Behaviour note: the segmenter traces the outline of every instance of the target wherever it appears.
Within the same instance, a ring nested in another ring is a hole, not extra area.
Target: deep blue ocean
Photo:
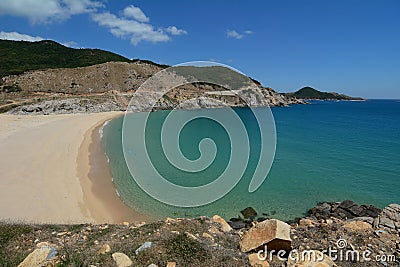
[[[178,217],[219,214],[226,218],[236,217],[242,209],[252,205],[259,213],[283,220],[290,220],[303,215],[306,211],[322,201],[339,201],[350,199],[362,204],[371,204],[382,208],[391,203],[400,203],[400,100],[369,100],[365,101],[313,101],[308,105],[293,105],[289,107],[271,107],[275,120],[277,136],[276,156],[267,178],[259,189],[252,193],[248,193],[248,187],[257,157],[257,149],[253,149],[246,171],[237,186],[229,193],[221,199],[205,206],[193,208],[180,208],[167,205],[153,199],[140,189],[130,175],[123,156],[121,136],[123,118],[118,118],[109,122],[103,129],[103,141],[116,188],[122,200],[134,209],[155,219],[166,217]],[[194,159],[198,156],[198,142],[205,137],[212,138],[218,146],[218,153],[214,165],[195,178],[196,183],[208,183],[223,170],[230,147],[226,140],[226,133],[220,125],[211,121],[201,120],[189,125],[180,138],[183,154]],[[154,158],[154,163],[160,170],[170,174],[174,182],[179,183],[185,180],[179,173],[168,167],[168,162],[164,156],[160,145],[159,128],[169,111],[158,111],[152,113],[153,119],[149,126],[149,150],[160,156]],[[234,110],[246,123],[246,127],[250,135],[250,144],[252,148],[257,148],[260,138],[253,123],[250,108],[238,108]]]

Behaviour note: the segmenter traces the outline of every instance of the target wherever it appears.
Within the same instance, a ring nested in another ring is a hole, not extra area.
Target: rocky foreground
[[[30,225],[0,224],[0,266],[33,266],[161,266],[337,266],[400,266],[400,204],[391,204],[382,210],[368,205],[359,205],[347,200],[340,203],[322,203],[310,210],[306,217],[290,224],[274,219],[258,217],[257,212],[250,208],[240,211],[242,215],[227,222],[217,215],[210,217],[171,219],[147,224],[143,223],[134,225],[127,222],[117,225],[104,224],[100,225]]]

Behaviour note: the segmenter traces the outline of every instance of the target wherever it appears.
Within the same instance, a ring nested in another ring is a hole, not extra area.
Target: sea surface
[[[264,183],[253,193],[248,193],[248,187],[258,159],[260,138],[257,126],[249,108],[234,108],[235,111],[245,123],[250,139],[251,155],[244,175],[235,188],[222,198],[210,204],[194,208],[181,208],[164,204],[152,198],[139,188],[130,174],[125,162],[122,147],[122,126],[123,118],[114,119],[104,126],[102,139],[109,162],[115,186],[122,200],[134,209],[155,219],[167,217],[188,217],[218,214],[226,218],[236,217],[242,209],[251,206],[257,210],[259,214],[288,221],[304,215],[306,211],[322,201],[339,201],[350,199],[362,204],[371,204],[382,208],[391,203],[400,203],[400,100],[368,100],[366,101],[313,101],[308,105],[293,105],[289,107],[275,107],[271,108],[275,120],[277,135],[276,155],[271,169]],[[187,179],[186,173],[175,169],[171,166],[163,153],[160,139],[161,125],[170,111],[158,111],[152,113],[148,126],[147,147],[152,156],[154,166],[174,183],[189,186],[195,186],[208,183],[220,175],[229,161],[230,149],[228,134],[221,125],[210,120],[200,119],[187,125],[179,137],[182,153],[192,160],[199,157],[198,143],[204,138],[212,138],[218,147],[216,158],[212,165],[202,172],[194,175],[195,179]],[[131,126],[130,131],[144,131]]]

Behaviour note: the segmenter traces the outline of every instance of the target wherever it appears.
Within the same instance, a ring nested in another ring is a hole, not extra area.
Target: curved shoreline
[[[84,201],[90,215],[94,219],[96,223],[120,223],[124,221],[132,222],[136,223],[147,220],[147,217],[135,211],[126,205],[120,197],[112,180],[112,176],[109,164],[101,139],[101,131],[107,121],[111,120],[123,115],[120,113],[112,117],[100,121],[87,132],[81,146],[79,155],[77,159],[78,173],[81,172],[80,179],[84,196]]]

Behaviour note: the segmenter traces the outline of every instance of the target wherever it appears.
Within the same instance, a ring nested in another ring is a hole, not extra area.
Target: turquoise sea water
[[[341,201],[345,199],[351,199],[361,204],[366,203],[382,207],[390,203],[400,203],[400,100],[369,100],[361,102],[347,102],[314,101],[309,105],[294,105],[290,107],[272,107],[277,131],[277,145],[275,159],[268,177],[259,189],[252,194],[247,191],[257,160],[260,139],[255,122],[250,110],[246,108],[234,109],[245,123],[250,136],[251,155],[248,167],[238,185],[222,199],[202,207],[192,208],[179,208],[160,203],[149,196],[138,187],[130,175],[123,157],[121,135],[123,118],[119,118],[109,122],[103,129],[103,140],[109,161],[114,182],[121,198],[134,209],[155,219],[165,217],[177,217],[219,214],[225,218],[236,217],[241,209],[252,206],[260,213],[266,213],[282,220],[289,220],[302,215],[319,201]],[[194,186],[209,183],[222,172],[229,158],[230,146],[227,140],[227,134],[221,126],[216,123],[206,119],[197,120],[187,125],[181,133],[180,140],[182,153],[190,159],[195,159],[199,156],[198,145],[201,139],[208,137],[214,140],[218,149],[217,158],[211,167],[198,174],[194,179],[187,180],[183,173],[171,168],[162,152],[159,134],[162,123],[169,111],[158,111],[151,114],[152,119],[149,125],[148,148],[150,152],[157,156],[152,158],[157,169],[170,177],[174,183]]]

